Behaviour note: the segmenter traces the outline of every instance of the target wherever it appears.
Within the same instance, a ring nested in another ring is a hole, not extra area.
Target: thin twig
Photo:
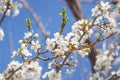
[[[78,48],[74,48],[74,50],[81,50],[85,48],[89,48],[94,46],[95,45],[100,42],[102,42],[110,38],[118,32],[115,32],[113,33],[108,36],[104,38],[99,41],[96,40],[96,41],[89,44],[87,44]],[[90,52],[90,54],[91,54],[91,53]]]
[[[9,9],[10,4],[10,0],[8,0],[7,5],[7,7],[2,16],[0,20],[0,25],[1,25],[6,16],[6,14]]]
[[[52,60],[59,57],[63,56],[64,54],[60,55],[58,55],[51,57],[44,58],[39,56],[37,58],[45,61],[50,60]]]
[[[120,76],[117,76],[116,74],[114,75],[109,76],[107,79],[104,80],[116,80],[120,79]]]
[[[44,54],[48,52],[48,50],[46,50],[42,52],[37,52],[37,55],[30,59],[27,59],[24,61],[29,62],[30,62],[37,59],[40,59],[39,55],[42,54]]]
[[[44,54],[50,51],[46,50],[41,52],[36,52],[39,54]]]
[[[71,53],[66,53],[66,56],[61,64],[56,68],[56,72],[59,72],[64,65],[70,54]]]

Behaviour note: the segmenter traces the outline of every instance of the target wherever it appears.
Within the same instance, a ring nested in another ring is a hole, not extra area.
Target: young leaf
[[[66,15],[66,9],[64,7],[62,10],[62,16],[65,17]]]
[[[26,18],[26,23],[28,28],[30,29],[31,27],[31,22],[30,18]]]
[[[98,35],[97,41],[100,41],[101,39],[102,33],[101,31]]]
[[[68,21],[69,18],[66,16],[66,9],[64,8],[63,7],[62,11],[63,12],[58,15],[62,17],[62,22],[60,26],[60,33],[61,35],[65,26]]]
[[[120,6],[118,6],[117,9],[120,15]]]

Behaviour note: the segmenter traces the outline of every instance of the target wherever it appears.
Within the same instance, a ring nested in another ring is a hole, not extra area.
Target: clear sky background
[[[38,32],[41,35],[39,39],[40,42],[45,45],[45,42],[42,36],[39,28],[34,20],[30,14],[26,9],[22,8],[20,10],[20,14],[16,17],[12,18],[12,16],[10,16],[6,17],[4,21],[1,26],[5,32],[5,34],[4,41],[0,42],[0,73],[4,71],[7,67],[7,65],[10,61],[14,59],[15,60],[20,60],[20,58],[10,58],[11,54],[13,50],[17,50],[20,46],[18,42],[19,40],[23,38],[24,32],[27,31],[26,24],[25,18],[26,19],[28,16],[32,21],[32,27],[34,31],[34,32]],[[50,37],[54,37],[53,36],[54,33],[59,31],[60,27],[59,29],[60,24],[62,21],[60,16],[57,15],[61,12],[61,11],[64,6],[67,10],[67,15],[69,16],[69,20],[64,30],[64,34],[65,34],[70,31],[71,31],[71,27],[72,25],[75,21],[75,19],[70,10],[64,1],[61,3],[60,0],[26,0],[28,1],[30,5],[39,16],[44,26],[45,26],[46,30],[51,32]],[[73,80],[88,80],[89,73],[91,68],[90,65],[89,61],[87,57],[85,58],[80,58],[80,56],[75,57],[78,58],[78,66],[75,68],[76,70],[73,75],[74,76],[66,76],[66,74],[63,75],[63,80],[68,80],[66,79]],[[95,6],[92,4],[82,4],[82,6],[85,18],[90,18],[91,16],[91,8]],[[40,64],[46,68],[43,71],[43,72],[47,70],[47,67],[44,66],[47,65],[46,62],[44,62],[40,61]]]

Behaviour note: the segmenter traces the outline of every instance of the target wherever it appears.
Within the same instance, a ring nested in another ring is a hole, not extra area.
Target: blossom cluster
[[[117,7],[117,6],[114,8],[111,3],[110,5],[110,2],[105,2],[101,1],[97,6],[94,7],[96,8],[91,9],[92,13],[93,14],[91,15],[96,17],[95,23],[94,23],[97,27],[97,25],[100,26],[100,27],[103,32],[105,36],[107,36],[115,32],[116,32],[120,31],[116,29],[119,29],[117,27],[118,25],[116,19],[119,15],[119,13],[117,12],[119,12],[116,7]]]
[[[4,14],[5,11],[7,11],[5,15],[8,15],[9,16],[12,9],[13,13],[13,17],[18,15],[19,13],[19,8],[18,10],[19,6],[18,2],[13,2],[13,0],[1,0],[0,3],[0,13],[3,14]]]
[[[39,34],[35,33],[33,36],[33,31],[29,31],[25,33],[23,39],[24,40],[19,40],[19,42],[21,45],[21,47],[16,51],[14,50],[12,54],[13,54],[12,58],[13,57],[17,55],[25,55],[26,57],[31,56],[32,56],[32,54],[29,50],[29,48],[35,52],[37,53],[38,50],[42,47],[38,40],[34,41],[32,38],[32,34],[34,39],[35,39],[39,37]]]
[[[74,23],[72,27],[72,31],[66,34],[68,35],[64,36],[59,33],[58,32],[54,34],[54,38],[50,39],[49,37],[46,41],[47,46],[46,49],[53,52],[55,55],[64,54],[66,53],[64,52],[75,52],[77,51],[81,56],[88,55],[89,48],[85,48],[81,50],[78,49],[79,47],[87,43],[85,43],[85,42],[88,37],[90,37],[90,36],[92,33],[93,32],[92,29],[89,29],[92,21],[90,20],[82,20],[84,19],[80,20]],[[73,49],[77,48],[76,49],[76,50]]]
[[[104,80],[103,74],[104,76],[105,75],[112,69],[112,61],[115,59],[113,58],[117,55],[115,53],[111,52],[108,50],[107,50],[103,53],[101,53],[96,56],[96,63],[94,67],[94,68],[96,72],[95,73],[91,75],[90,80],[98,80],[96,79]],[[101,76],[102,73],[103,75]]]
[[[98,36],[97,37],[96,41],[99,41],[99,38],[102,39],[100,36],[108,37],[115,33],[119,33],[120,32],[119,29],[116,19],[116,18],[118,15],[119,14],[114,12],[115,8],[114,10],[109,2],[103,2],[101,1],[96,7],[92,9],[92,16],[94,16],[96,17],[95,20],[87,19],[89,20],[83,19],[79,20],[73,24],[72,29],[72,31],[66,34],[68,35],[64,36],[58,32],[54,34],[54,38],[50,39],[49,37],[46,41],[47,46],[46,49],[52,52],[53,52],[53,54],[57,55],[61,54],[65,54],[67,52],[76,52],[80,54],[82,56],[88,55],[91,50],[90,48],[86,46],[85,48],[80,49],[81,46],[87,45],[86,40],[87,39],[92,35],[96,35],[93,33],[94,28],[98,28],[101,32],[101,36],[100,35]],[[98,80],[96,79],[104,80],[104,77],[100,75],[102,74],[104,75],[108,73],[109,70],[111,70],[111,65],[114,58],[117,54],[113,52],[109,51],[111,50],[107,50],[103,53],[104,52],[100,52],[96,57],[96,63],[94,67],[96,73],[92,74],[92,77],[91,75],[90,80]],[[95,32],[98,33],[100,32]],[[104,38],[103,39],[104,41]],[[63,57],[64,59],[64,56]]]
[[[98,55],[97,53],[96,60],[96,64],[94,66],[95,73],[94,73],[90,76],[90,80],[97,80],[98,79],[103,80],[107,80],[108,79],[104,79],[106,78],[102,76],[106,76],[110,71],[112,75],[115,74],[113,75],[117,74],[118,77],[119,75],[119,70],[117,71],[112,71],[112,64],[113,66],[112,62],[113,62],[115,57],[117,57],[120,50],[120,45],[119,47],[118,43],[114,42],[115,43],[110,43],[109,48],[111,49],[109,50],[99,50],[98,54],[99,53]]]
[[[7,78],[11,80],[13,79],[18,80],[38,80],[40,79],[40,75],[42,70],[42,68],[38,63],[38,61],[26,61],[23,63],[19,63],[18,61],[14,61],[14,59],[9,65],[8,63],[8,68],[6,70],[3,74],[0,74],[0,80],[6,80]],[[19,42],[21,46],[17,51],[14,50],[12,54],[13,54],[12,57],[19,55],[21,56],[22,54],[25,60],[26,59],[30,56],[32,56],[32,54],[29,50],[29,48],[36,53],[37,53],[42,46],[41,45],[38,40],[36,40],[39,36],[39,34],[35,33],[33,36],[33,31],[27,31],[29,32],[25,32],[23,39],[24,40],[19,40]],[[1,30],[1,36],[2,34],[2,28]]]
[[[44,79],[48,77],[49,80],[62,80],[61,71],[57,72],[56,71],[56,70],[52,69],[52,70],[47,72],[42,76],[43,78]]]
[[[8,63],[8,68],[6,70],[3,74],[0,74],[0,80],[4,80],[8,79],[11,80],[40,80],[40,76],[41,74],[42,68],[39,64],[38,61],[33,61],[29,63],[28,62],[22,63],[17,62],[19,61],[15,61],[13,60],[9,65]],[[17,72],[15,72],[14,74],[14,70],[15,71]],[[17,71],[16,70],[19,70]]]
[[[5,15],[9,16],[11,11],[13,11],[13,17],[18,15],[19,13],[19,3],[17,2],[13,2],[13,0],[0,0],[0,14],[4,15],[7,16]],[[0,40],[2,41],[4,37],[4,32],[2,28],[0,28]],[[3,20],[0,21],[1,23],[2,21]],[[4,19],[4,16],[3,17]],[[1,17],[1,19],[2,19],[2,18]],[[1,24],[0,23],[0,25],[1,25]]]

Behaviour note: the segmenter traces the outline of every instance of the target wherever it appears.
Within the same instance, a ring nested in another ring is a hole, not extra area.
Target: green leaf
[[[66,8],[63,8],[62,11],[62,13],[59,13],[59,16],[65,17],[66,15]]]
[[[63,12],[58,15],[62,17],[62,23],[60,25],[60,33],[61,35],[65,26],[68,21],[69,18],[67,16],[65,7],[64,9],[63,7],[62,11]]]

